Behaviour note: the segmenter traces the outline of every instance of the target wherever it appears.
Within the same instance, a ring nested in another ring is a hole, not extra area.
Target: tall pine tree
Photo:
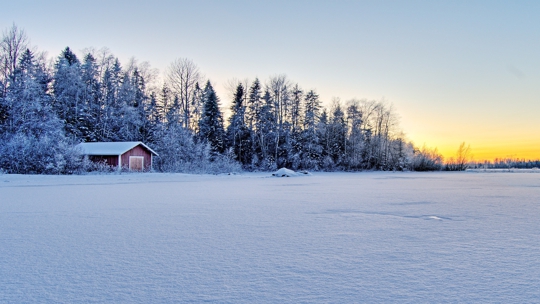
[[[74,158],[69,157],[72,153],[65,139],[61,121],[57,117],[51,105],[51,96],[49,92],[49,86],[51,79],[42,65],[36,61],[32,52],[28,50],[22,54],[19,64],[10,81],[6,96],[6,101],[8,105],[8,126],[0,141],[0,167],[11,173],[67,173],[66,170],[71,169],[70,164]]]
[[[223,117],[219,107],[219,100],[209,80],[205,87],[203,97],[203,109],[200,121],[199,122],[199,138],[207,142],[210,146],[213,153],[222,153],[225,149],[225,134],[223,122]]]
[[[304,126],[302,141],[303,148],[301,160],[303,168],[308,169],[314,169],[318,171],[322,155],[322,148],[320,144],[317,129],[317,125],[319,121],[319,116],[321,107],[319,97],[312,89],[305,95]]]
[[[250,134],[245,122],[245,108],[244,103],[245,97],[245,93],[243,85],[239,84],[236,90],[231,108],[232,115],[229,119],[229,124],[227,130],[227,136],[228,146],[232,148],[237,160],[242,164],[247,166],[251,161],[251,147]]]
[[[53,84],[54,100],[53,106],[58,116],[63,122],[66,135],[75,139],[82,141],[88,137],[89,131],[89,109],[83,98],[85,87],[82,77],[80,62],[75,54],[71,51],[69,47],[66,47],[59,56],[55,66],[55,71]]]

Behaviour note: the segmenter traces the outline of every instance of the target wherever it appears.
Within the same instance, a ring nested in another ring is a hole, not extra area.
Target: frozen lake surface
[[[315,173],[311,176],[277,178],[261,173],[226,176],[167,174],[143,174],[67,176],[40,176],[0,175],[0,303],[103,303],[107,302],[142,303],[199,302],[238,303],[310,303],[397,302],[401,303],[480,302],[524,303],[540,302],[540,173],[398,173],[370,172],[366,173]]]

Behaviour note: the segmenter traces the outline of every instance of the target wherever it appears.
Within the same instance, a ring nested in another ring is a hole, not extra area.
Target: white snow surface
[[[248,303],[487,303],[527,303],[540,302],[540,175],[527,173],[398,173],[369,172],[365,173],[316,173],[307,178],[283,179],[269,178],[268,172],[236,175],[134,174],[111,175],[47,176],[0,175],[0,303],[162,303],[185,302]]]

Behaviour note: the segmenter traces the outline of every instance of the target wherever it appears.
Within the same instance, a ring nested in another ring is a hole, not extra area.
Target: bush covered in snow
[[[29,174],[71,174],[83,172],[87,170],[89,164],[80,152],[71,145],[48,136],[43,136],[38,138],[26,136],[23,134],[18,134],[3,142],[0,146],[0,167],[8,173]]]
[[[438,171],[442,169],[443,163],[443,158],[436,148],[434,149],[430,149],[425,146],[420,150],[416,150],[411,160],[410,165],[411,169],[415,171]]]

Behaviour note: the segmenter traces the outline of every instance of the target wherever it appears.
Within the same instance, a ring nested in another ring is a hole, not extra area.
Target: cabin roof
[[[141,145],[155,155],[158,156],[158,154],[142,142],[91,142],[87,143],[80,143],[75,147],[80,148],[85,155],[121,155],[139,145]]]

